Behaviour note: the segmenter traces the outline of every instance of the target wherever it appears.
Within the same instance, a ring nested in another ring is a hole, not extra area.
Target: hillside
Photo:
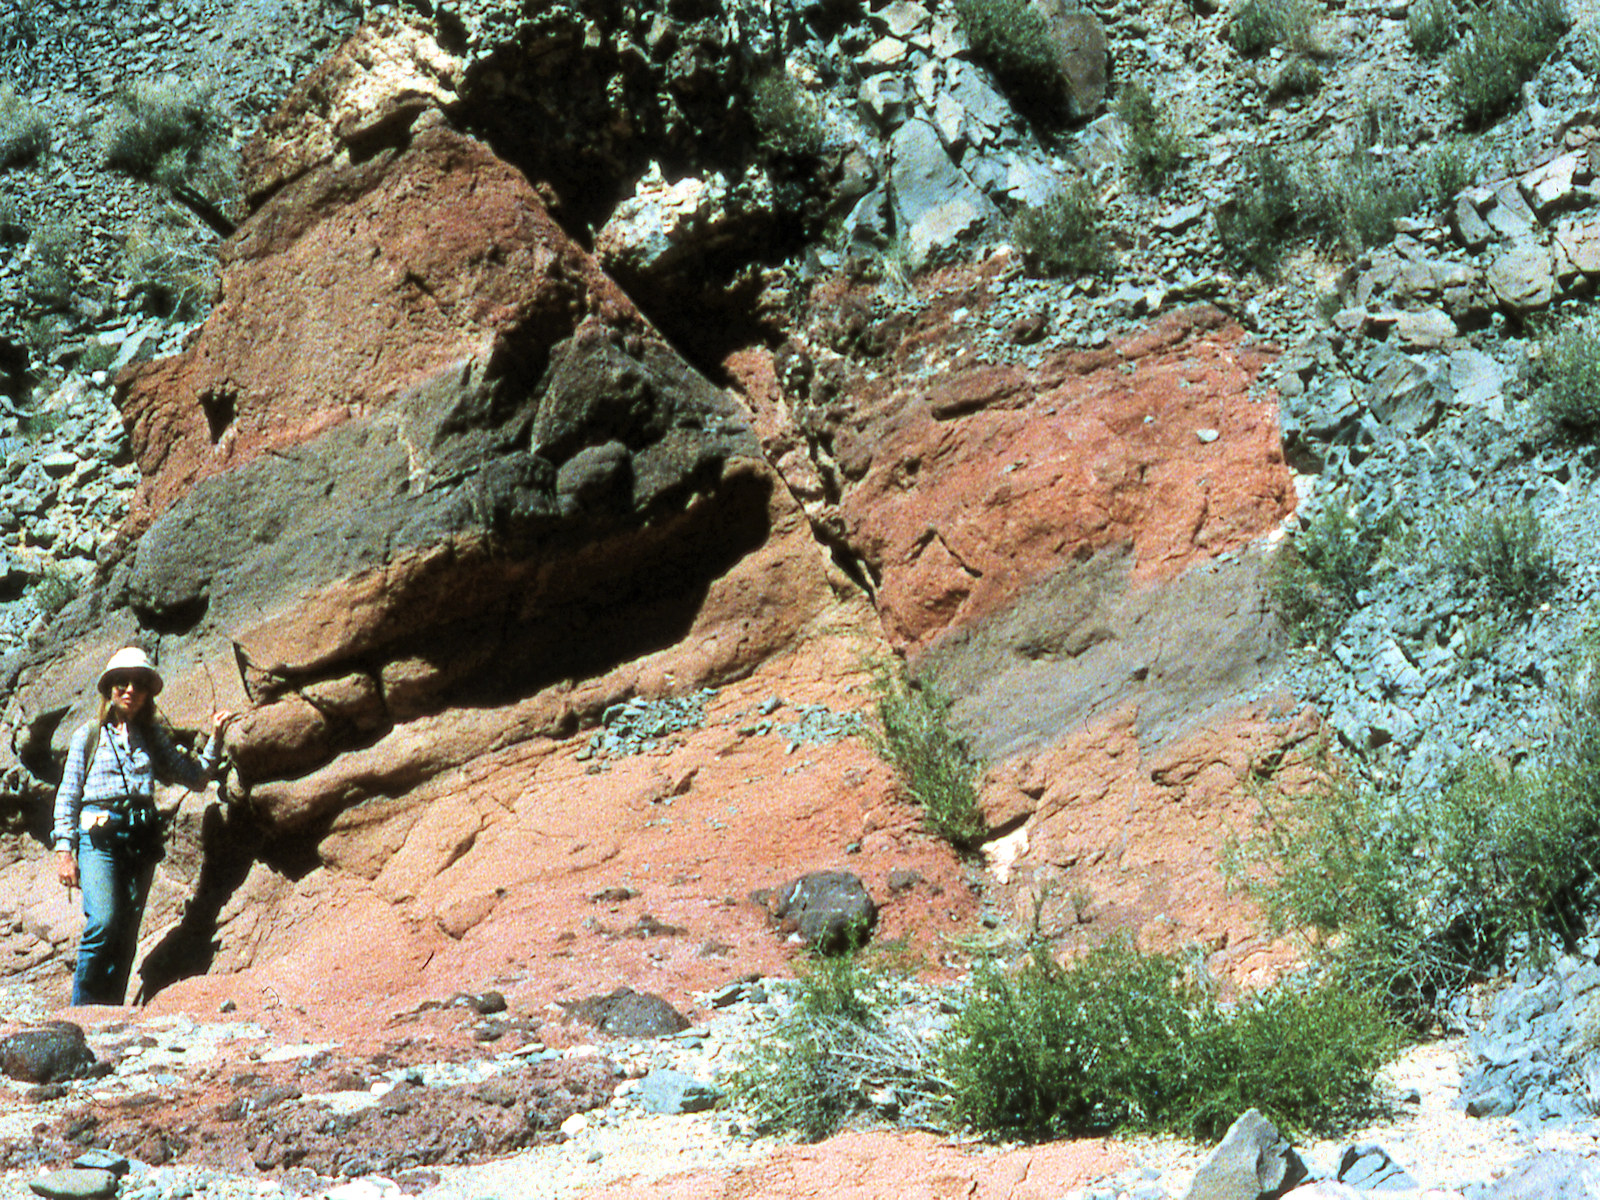
[[[240,711],[221,788],[162,797],[175,822],[144,925],[137,988],[158,1016],[229,1013],[408,1064],[393,1030],[420,1018],[462,1057],[474,1026],[443,1027],[453,997],[500,994],[519,1046],[579,1042],[569,1006],[624,985],[702,1015],[719,989],[791,972],[810,927],[788,896],[810,872],[848,872],[871,898],[878,942],[904,942],[930,987],[1035,944],[1063,957],[1126,931],[1143,947],[1189,954],[1229,994],[1273,981],[1299,953],[1223,875],[1225,853],[1328,765],[1382,799],[1387,832],[1479,770],[1554,797],[1583,726],[1597,589],[1593,286],[1600,277],[1600,34],[1588,5],[1461,11],[1446,3],[1043,6],[1029,44],[1003,4],[403,4],[172,0],[148,17],[107,1],[49,0],[0,23],[0,722],[4,941],[17,994],[60,1006],[81,919],[41,849],[59,767],[109,653],[133,641],[160,657],[167,718],[192,733],[216,706]],[[948,725],[979,766],[976,826],[953,840],[930,830],[872,734],[884,681],[902,671],[949,700]],[[1494,945],[1423,989],[1445,1023],[1468,1020],[1466,976],[1517,967],[1548,932],[1492,928]],[[303,1130],[253,1126],[255,1169],[282,1176]],[[109,1116],[101,1140],[172,1150],[180,1121],[123,1129]],[[1589,893],[1560,894],[1560,950],[1586,945]],[[1448,927],[1472,906],[1419,880],[1413,898]],[[366,1174],[327,1149],[312,1178]],[[194,1162],[246,1153],[227,1137]]]

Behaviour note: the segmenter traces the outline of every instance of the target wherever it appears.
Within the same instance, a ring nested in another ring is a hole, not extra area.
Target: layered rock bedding
[[[1549,726],[1548,683],[1591,604],[1594,462],[1548,443],[1523,398],[1538,312],[1586,296],[1599,273],[1593,85],[1579,19],[1512,119],[1487,135],[1500,156],[1436,218],[1416,215],[1340,273],[1326,258],[1260,278],[1230,259],[1214,218],[1245,151],[1317,137],[1380,72],[1436,133],[1442,82],[1401,50],[1404,8],[1331,13],[1327,88],[1290,102],[1221,39],[1226,13],[1122,9],[1057,19],[1071,133],[1049,138],[1002,93],[947,5],[792,11],[688,4],[657,12],[525,5],[279,6],[274,17],[199,1],[165,6],[162,24],[84,4],[82,39],[154,47],[173,68],[247,60],[230,23],[281,36],[272,67],[228,70],[218,123],[245,134],[232,194],[202,194],[216,174],[124,180],[82,139],[5,172],[131,223],[176,203],[216,241],[217,291],[192,310],[156,311],[98,232],[46,277],[59,237],[6,247],[0,577],[0,785],[7,1018],[34,1025],[60,1008],[80,919],[42,851],[52,782],[109,653],[134,641],[160,657],[164,711],[181,735],[231,707],[230,770],[215,793],[162,795],[175,820],[142,933],[138,1014],[81,1013],[100,1071],[60,1026],[76,1065],[53,1073],[27,1041],[0,1126],[5,1166],[29,1174],[87,1153],[81,1194],[580,1195],[784,1196],[857,1194],[1174,1197],[1191,1187],[1198,1150],[1092,1142],[996,1149],[868,1128],[813,1148],[778,1148],[720,1114],[682,1116],[787,1002],[781,981],[807,942],[871,934],[921,960],[920,988],[950,987],[980,957],[1045,943],[1062,957],[1125,930],[1142,946],[1188,952],[1227,992],[1271,981],[1295,955],[1219,870],[1225,847],[1257,826],[1262,778],[1292,789],[1330,742],[1411,788],[1439,788],[1468,744],[1519,754]],[[1360,1148],[1317,1146],[1310,1196],[1381,1188],[1514,1200],[1592,1160],[1579,1006],[1593,967],[1570,958],[1473,1011],[1466,1104],[1496,1131],[1452,1165],[1454,1062],[1439,1066],[1385,1140],[1409,1184]],[[1296,516],[1337,508],[1398,512],[1417,529],[1414,557],[1374,581],[1323,653],[1293,646],[1268,598],[1277,546]],[[900,665],[951,699],[950,724],[981,761],[982,844],[963,854],[930,832],[875,746],[875,688]],[[1477,602],[1437,569],[1451,513],[1524,501],[1556,531],[1563,586],[1514,639],[1488,641]],[[1004,220],[1077,172],[1092,180],[1117,237],[1115,279],[1040,280]],[[1117,86],[1161,78],[1205,136],[1169,189],[1144,195],[1119,173],[1126,122],[1101,109]],[[122,95],[63,64],[80,50],[61,5],[0,21],[0,50],[28,100],[57,112]],[[772,72],[796,84],[822,151],[773,147]],[[674,1018],[654,1041],[596,1017],[643,995]],[[848,917],[808,915],[808,886],[849,896]]]

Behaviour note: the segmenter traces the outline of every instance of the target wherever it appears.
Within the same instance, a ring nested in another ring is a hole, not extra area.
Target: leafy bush
[[[1374,160],[1363,153],[1346,158],[1323,176],[1326,199],[1322,226],[1352,254],[1368,247],[1388,244],[1394,237],[1396,220],[1416,210],[1422,201],[1422,190],[1418,183],[1388,160]]]
[[[1591,319],[1571,322],[1542,340],[1535,376],[1538,384],[1537,402],[1542,413],[1553,424],[1573,435],[1587,439],[1600,434],[1600,322]]]
[[[1091,184],[1081,179],[1061,189],[1042,205],[1025,208],[1018,213],[1013,222],[1013,238],[1032,269],[1047,276],[1092,274],[1104,268],[1107,256],[1106,240],[1101,225],[1100,206]]]
[[[1167,117],[1158,107],[1147,89],[1137,83],[1125,87],[1117,100],[1116,109],[1128,131],[1126,162],[1128,171],[1146,192],[1156,193],[1181,163],[1184,151],[1184,138],[1169,126]]]
[[[1561,0],[1494,0],[1473,12],[1459,44],[1446,60],[1447,93],[1469,125],[1485,125],[1501,115],[1516,99],[1522,84],[1532,76],[1561,39],[1568,23]]]
[[[1323,645],[1337,634],[1357,605],[1359,594],[1379,570],[1387,539],[1397,530],[1393,518],[1372,519],[1360,510],[1332,503],[1323,506],[1302,528],[1291,547],[1284,548],[1276,560],[1269,583],[1270,602],[1287,627],[1302,637]]]
[[[1539,952],[1552,936],[1570,943],[1583,936],[1600,896],[1600,691],[1592,681],[1561,697],[1562,724],[1540,766],[1516,769],[1479,758],[1466,759],[1445,788],[1407,796],[1332,775],[1308,793],[1263,804],[1269,825],[1241,859],[1267,870],[1246,884],[1263,904],[1275,929],[1305,932],[1326,957],[1334,975],[1359,992],[1376,996],[1399,1017],[1426,1026],[1447,1000],[1471,980],[1504,967],[1521,951]]]
[[[1327,986],[1304,990],[1285,986],[1242,1003],[1230,1014],[1176,959],[1138,952],[1129,941],[1117,939],[1065,968],[1038,954],[1020,972],[1009,976],[991,964],[975,972],[973,991],[941,1045],[940,1063],[950,1085],[953,1115],[981,1130],[1007,1136],[1054,1137],[1129,1128],[1169,1130],[1202,1138],[1218,1135],[1245,1108],[1255,1106],[1289,1129],[1322,1129],[1374,1109],[1374,1072],[1396,1043],[1394,1033],[1379,1010],[1350,991]]]
[[[1240,0],[1231,13],[1223,30],[1223,37],[1237,52],[1246,57],[1256,57],[1278,45],[1303,55],[1321,55],[1326,51],[1315,35],[1315,11],[1306,0]]]
[[[1465,512],[1447,538],[1445,547],[1447,564],[1459,587],[1477,595],[1497,612],[1526,613],[1547,599],[1561,581],[1541,520],[1529,506],[1524,505]]]
[[[938,1078],[928,1044],[907,1026],[894,1022],[899,976],[887,967],[865,963],[856,955],[812,960],[800,975],[794,1006],[768,1035],[755,1044],[728,1082],[735,1102],[751,1114],[762,1131],[795,1133],[815,1141],[839,1131],[853,1116],[872,1110],[874,1095],[889,1100],[902,1121],[925,1125],[942,1110],[945,1086]]]
[[[795,79],[780,68],[761,75],[752,86],[751,113],[761,148],[769,155],[796,158],[814,158],[822,152],[825,138],[820,106],[815,98]]]
[[[10,86],[0,86],[0,168],[31,161],[48,147],[48,127],[43,115],[20,98]]]
[[[1419,0],[1410,6],[1407,15],[1407,32],[1412,49],[1421,56],[1432,58],[1442,53],[1459,39],[1459,18],[1456,6],[1451,0]]]
[[[100,135],[106,165],[169,186],[189,185],[217,193],[216,176],[225,170],[220,161],[227,127],[209,86],[170,78],[157,81],[137,81],[119,90],[113,98],[110,112],[101,124]]]
[[[978,808],[978,763],[947,723],[951,702],[930,684],[914,684],[884,669],[876,674],[878,733],[876,740],[879,752],[894,766],[912,800],[921,807],[927,828],[959,848],[969,848],[981,841],[987,831]]]
[[[1219,237],[1225,249],[1239,261],[1265,274],[1273,269],[1289,241],[1300,231],[1306,199],[1304,190],[1291,167],[1280,155],[1256,150],[1243,164],[1241,179],[1228,203],[1219,210],[1216,218]]]
[[[1060,57],[1043,16],[1026,0],[956,0],[956,10],[977,60],[991,71],[1016,104],[1040,119],[1055,121],[1065,117],[1068,104],[1068,89]]]
[[[1473,184],[1477,176],[1479,156],[1470,143],[1458,138],[1431,147],[1422,160],[1418,170],[1420,185],[1424,199],[1439,207],[1446,205],[1460,192]]]

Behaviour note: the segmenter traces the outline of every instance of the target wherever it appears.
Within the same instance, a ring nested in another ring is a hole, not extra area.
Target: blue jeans
[[[94,831],[85,831],[81,838],[77,858],[86,924],[79,945],[73,984],[72,1005],[122,1005],[137,945],[139,930],[155,864],[138,864],[116,844],[117,839],[102,834],[97,845]]]

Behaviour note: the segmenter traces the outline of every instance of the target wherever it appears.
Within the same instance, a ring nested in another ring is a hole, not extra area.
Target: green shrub
[[[956,10],[977,60],[991,71],[1016,104],[1041,120],[1058,121],[1068,116],[1069,93],[1060,55],[1042,15],[1026,0],[956,0]]]
[[[942,1114],[946,1087],[938,1077],[928,1044],[907,1026],[895,1023],[900,975],[888,967],[865,963],[857,954],[813,960],[801,971],[794,1007],[751,1048],[727,1081],[734,1102],[752,1115],[763,1132],[794,1132],[811,1141],[832,1135],[855,1116],[874,1110],[874,1096],[892,1099],[893,1115],[905,1123],[925,1125]]]
[[[779,67],[759,77],[754,83],[751,93],[751,115],[757,132],[759,145],[768,155],[795,158],[816,158],[824,148],[825,134],[819,102],[796,80]]]
[[[1470,15],[1464,35],[1445,63],[1447,94],[1470,126],[1483,126],[1500,116],[1517,98],[1522,84],[1530,79],[1558,43],[1568,24],[1561,0],[1493,0]]]
[[[1117,100],[1116,110],[1127,130],[1126,168],[1144,191],[1155,194],[1180,166],[1185,148],[1184,137],[1170,127],[1168,118],[1158,107],[1148,90],[1141,85],[1132,84],[1123,89]]]
[[[1418,171],[1421,189],[1425,199],[1437,207],[1443,207],[1452,201],[1456,195],[1476,181],[1480,156],[1466,139],[1457,138],[1432,146],[1422,159]]]
[[[42,114],[21,99],[10,86],[0,86],[0,168],[32,161],[48,147],[48,126]]]
[[[875,675],[879,732],[875,738],[879,752],[894,767],[912,800],[921,808],[926,827],[958,848],[971,848],[982,840],[987,831],[979,810],[977,782],[980,767],[963,742],[950,728],[948,719],[951,702],[930,684],[914,684],[884,669]]]
[[[1306,0],[1240,0],[1230,14],[1223,31],[1223,37],[1237,52],[1246,57],[1256,57],[1278,45],[1298,54],[1320,56],[1326,52],[1316,35],[1316,12]]]
[[[1037,1139],[1125,1129],[1168,1130],[1192,1136],[1214,1137],[1252,1105],[1291,1130],[1326,1128],[1375,1108],[1374,1072],[1395,1044],[1394,1033],[1376,1007],[1349,991],[1326,987],[1298,991],[1287,986],[1243,1003],[1231,1014],[1174,958],[1138,952],[1127,940],[1116,940],[1065,968],[1038,954],[1019,973],[1008,975],[991,964],[975,972],[971,997],[958,1013],[941,1047],[942,1072],[950,1084],[953,1115],[984,1132]]]
[[[1461,590],[1476,595],[1498,613],[1527,613],[1548,598],[1561,582],[1552,551],[1537,513],[1525,505],[1465,511],[1445,541],[1446,563]]]
[[[1265,274],[1273,270],[1287,245],[1301,230],[1303,211],[1307,202],[1305,191],[1290,165],[1281,155],[1266,151],[1255,151],[1244,161],[1240,180],[1230,199],[1216,215],[1218,234],[1225,250],[1242,263]]]
[[[1047,276],[1094,274],[1104,268],[1107,258],[1106,238],[1101,226],[1100,205],[1091,184],[1080,179],[1062,188],[1041,205],[1023,208],[1013,221],[1013,237],[1032,270]]]
[[[1572,321],[1540,341],[1540,354],[1534,374],[1538,387],[1536,401],[1544,417],[1559,428],[1579,438],[1591,439],[1600,433],[1600,321],[1592,318]]]
[[[1363,512],[1334,502],[1321,507],[1277,558],[1269,582],[1269,599],[1286,626],[1300,637],[1324,645],[1336,635],[1357,606],[1359,592],[1368,585],[1382,566],[1386,542],[1398,530],[1393,518],[1373,519]]]
[[[1405,796],[1334,776],[1310,792],[1264,805],[1268,827],[1241,858],[1264,871],[1246,884],[1265,907],[1273,928],[1308,933],[1336,977],[1358,992],[1376,996],[1397,1016],[1424,1027],[1465,984],[1507,966],[1522,946],[1537,954],[1551,936],[1571,942],[1583,935],[1600,893],[1600,691],[1590,684],[1562,698],[1563,724],[1540,766],[1516,769],[1476,757],[1463,762],[1445,788]]]
[[[137,81],[119,90],[112,99],[111,110],[101,123],[100,136],[106,165],[169,186],[194,185],[216,169],[216,160],[226,136],[226,123],[214,101],[211,87],[170,78],[157,81]]]
[[[1422,188],[1408,173],[1397,169],[1391,160],[1374,160],[1362,153],[1344,159],[1324,176],[1326,214],[1319,224],[1353,255],[1368,247],[1388,244],[1394,237],[1396,220],[1415,211],[1422,201]]]
[[[55,563],[47,565],[33,589],[32,598],[38,611],[48,616],[53,616],[68,604],[76,595],[78,588],[76,578]]]
[[[1314,61],[1302,55],[1296,54],[1286,59],[1273,76],[1268,87],[1268,100],[1277,101],[1299,96],[1313,95],[1321,88],[1323,79],[1321,70]]]
[[[77,238],[66,225],[50,223],[35,228],[29,240],[26,287],[30,299],[45,307],[64,307],[69,304],[77,285],[77,276],[73,253]]]
[[[1407,32],[1411,46],[1418,55],[1431,58],[1438,56],[1455,43],[1459,37],[1459,15],[1453,0],[1418,0],[1410,6],[1407,15]]]

